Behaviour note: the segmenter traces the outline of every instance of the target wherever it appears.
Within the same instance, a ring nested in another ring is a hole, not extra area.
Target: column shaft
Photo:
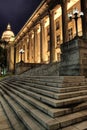
[[[33,31],[31,38],[32,36],[31,41],[31,57],[33,64],[35,61],[35,40],[34,35],[35,35]]]
[[[49,21],[50,25],[50,62],[54,62],[55,60],[55,26],[54,15],[54,11],[50,11],[49,14],[49,19],[50,23]]]
[[[35,27],[34,32],[34,61],[36,64],[37,60],[37,29]]]
[[[25,53],[24,51],[25,55],[25,59],[24,57],[26,63],[27,61],[27,36],[25,40],[24,39],[25,45]]]
[[[43,52],[43,49],[46,49],[44,48],[43,47],[45,43],[44,42],[45,37],[44,34],[45,34],[44,29],[44,21],[41,21],[40,24],[40,29],[41,27],[40,34],[40,61],[43,62],[44,61],[43,57],[44,59],[43,54],[44,56]]]
[[[67,42],[68,40],[68,22],[67,9],[67,0],[62,0],[61,6],[62,10],[62,31],[63,39],[63,43]]]
[[[13,73],[15,74],[16,64],[16,45],[14,43],[14,69]]]
[[[87,0],[80,0],[81,4],[81,10],[84,14],[83,18],[82,19],[82,26],[83,36],[86,40],[87,38]]]

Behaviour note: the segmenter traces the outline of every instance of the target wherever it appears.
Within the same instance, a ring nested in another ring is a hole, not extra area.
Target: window
[[[72,40],[73,38],[73,29],[71,28],[68,30],[69,40]]]
[[[57,53],[57,61],[60,61],[60,53]]]
[[[60,27],[60,25],[59,21],[56,21],[56,29],[57,31]]]
[[[57,35],[56,38],[56,46],[57,48],[60,47],[60,35]]]

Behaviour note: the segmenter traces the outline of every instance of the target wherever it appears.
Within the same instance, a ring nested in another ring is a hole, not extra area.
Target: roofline
[[[35,15],[39,10],[40,9],[42,5],[45,5],[43,4],[47,1],[45,0],[43,0],[38,6],[36,9],[27,21],[22,28],[18,33],[15,38],[15,39],[14,43],[16,41],[18,37],[24,29],[26,27],[27,27],[28,24]]]

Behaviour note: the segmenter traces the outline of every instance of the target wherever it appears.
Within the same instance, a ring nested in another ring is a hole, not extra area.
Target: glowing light
[[[46,19],[45,27],[47,27],[49,24],[49,18]]]
[[[69,9],[80,0],[70,0],[69,4],[68,2],[68,7],[67,8]]]
[[[57,9],[55,13],[54,20],[55,20],[62,15],[61,8],[61,7]]]

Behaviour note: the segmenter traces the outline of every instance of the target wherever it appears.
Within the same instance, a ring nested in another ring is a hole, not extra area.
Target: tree
[[[7,48],[6,47],[8,43],[5,41],[0,39],[0,67],[6,67],[7,65]]]

